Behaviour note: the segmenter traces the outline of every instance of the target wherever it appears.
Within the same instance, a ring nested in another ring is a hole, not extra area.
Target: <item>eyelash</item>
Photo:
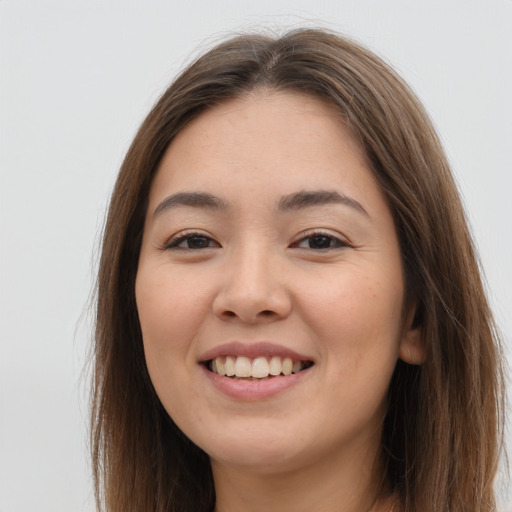
[[[295,248],[308,249],[318,251],[325,251],[350,247],[350,244],[346,241],[330,233],[319,230],[303,233],[298,241],[291,244],[291,247]],[[334,243],[334,245],[327,247],[319,247],[315,248],[311,247],[311,241],[316,238],[319,243],[320,239],[329,240],[330,244]],[[309,240],[309,247],[300,247],[300,243]]]
[[[164,249],[188,250],[191,251],[212,248],[210,247],[215,247],[210,245],[204,247],[193,248],[189,247],[179,247],[183,243],[189,241],[195,238],[200,239],[206,240],[208,244],[214,240],[214,239],[202,233],[198,232],[190,231],[192,232],[182,232],[174,236],[165,244]],[[216,246],[220,248],[220,244],[215,242]]]
[[[308,249],[316,251],[325,251],[349,247],[352,246],[347,242],[329,233],[321,231],[313,231],[308,233],[302,234],[301,238],[297,241],[292,243],[289,247],[293,248]],[[169,250],[181,250],[196,251],[221,246],[214,239],[202,233],[201,232],[182,232],[174,236],[165,244],[164,249]],[[207,246],[194,247],[180,247],[184,242],[188,242],[196,238],[206,242]],[[316,238],[316,243],[320,244],[326,241],[329,243],[329,247],[311,247],[311,241]],[[300,243],[310,240],[309,241],[308,247],[300,247]],[[214,241],[214,245],[209,244]]]

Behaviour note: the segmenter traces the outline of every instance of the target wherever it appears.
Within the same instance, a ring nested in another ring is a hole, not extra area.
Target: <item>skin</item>
[[[330,105],[309,96],[258,90],[243,98],[216,105],[188,125],[168,147],[152,184],[136,283],[136,295],[147,365],[158,396],[177,425],[210,456],[217,494],[216,512],[239,511],[321,511],[352,512],[388,510],[389,504],[379,493],[382,474],[378,455],[386,393],[398,357],[415,364],[424,357],[418,332],[409,326],[414,312],[403,308],[404,286],[400,251],[391,213],[359,146]],[[207,378],[200,356],[221,344],[236,340],[244,343],[267,340],[306,355],[314,364],[297,383],[276,395],[260,400],[235,399],[220,392]],[[352,200],[352,204],[330,202],[284,210],[275,207],[282,198],[301,191],[333,191]],[[222,200],[226,208],[178,205],[155,211],[168,196],[184,192],[208,193]]]

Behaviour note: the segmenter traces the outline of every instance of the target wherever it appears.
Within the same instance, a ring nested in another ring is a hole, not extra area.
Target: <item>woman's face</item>
[[[148,371],[161,402],[180,429],[211,456],[212,462],[269,471],[288,470],[329,459],[371,457],[378,448],[388,385],[398,357],[414,362],[419,357],[417,337],[402,313],[404,286],[400,253],[391,213],[360,148],[330,106],[309,96],[260,91],[212,108],[188,125],[169,146],[152,183],[136,283],[136,296]]]

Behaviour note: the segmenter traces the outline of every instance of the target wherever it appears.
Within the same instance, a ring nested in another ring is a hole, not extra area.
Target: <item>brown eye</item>
[[[302,248],[318,250],[322,250],[331,249],[348,246],[348,244],[337,238],[333,236],[326,234],[321,234],[321,233],[305,237],[299,241],[296,245],[297,247]]]
[[[219,244],[209,237],[203,235],[197,234],[181,236],[176,239],[172,240],[167,244],[166,249],[180,249],[197,250],[204,249],[212,247],[219,247]]]
[[[308,243],[309,248],[314,249],[324,249],[332,247],[332,244],[334,240],[332,237],[330,237],[323,235],[316,235],[318,236],[311,237],[309,238]]]
[[[206,237],[202,236],[191,236],[193,237],[188,237],[184,242],[186,246],[186,248],[191,249],[200,249],[205,248],[209,246],[210,239]]]

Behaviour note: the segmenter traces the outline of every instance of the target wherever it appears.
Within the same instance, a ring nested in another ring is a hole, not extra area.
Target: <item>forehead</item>
[[[301,189],[341,189],[342,193],[378,188],[360,145],[344,124],[338,111],[328,103],[308,95],[259,90],[244,97],[228,101],[207,110],[183,129],[171,143],[161,162],[151,188],[150,205],[171,192],[203,189],[219,196],[237,187],[240,194],[248,191],[263,196],[288,194]]]

